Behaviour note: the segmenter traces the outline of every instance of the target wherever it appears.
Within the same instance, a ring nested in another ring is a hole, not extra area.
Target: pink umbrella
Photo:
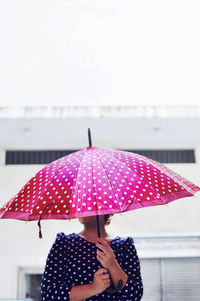
[[[90,131],[88,129],[90,146],[82,150],[73,153],[54,161],[46,166],[32,177],[18,193],[0,209],[0,219],[15,219],[28,221],[39,220],[40,227],[40,219],[70,219],[96,215],[98,224],[98,215],[107,214],[119,213],[149,206],[164,205],[170,202],[184,197],[193,196],[200,188],[171,170],[162,164],[138,154],[122,151],[112,150],[104,148],[92,147]]]
[[[88,129],[89,139],[89,146],[85,149],[78,151],[54,161],[46,166],[32,177],[18,193],[0,209],[0,219],[15,219],[29,221],[38,220],[40,238],[42,237],[40,219],[70,219],[96,215],[98,231],[98,237],[100,237],[99,215],[108,214],[119,213],[145,207],[159,205],[164,205],[177,199],[194,195],[200,188],[163,165],[155,161],[138,154],[122,151],[112,150],[104,148],[92,147],[90,129]],[[122,280],[120,280],[116,289],[109,288],[106,290],[112,293],[118,290],[122,287]]]

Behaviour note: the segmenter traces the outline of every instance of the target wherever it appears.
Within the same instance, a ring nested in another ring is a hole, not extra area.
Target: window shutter
[[[160,301],[161,295],[161,278],[160,263],[160,259],[140,259],[141,267],[141,274],[143,282],[144,291],[142,300],[151,301]]]
[[[163,271],[164,279],[163,283],[164,287],[164,301],[200,301],[200,258],[196,257],[197,258],[181,258],[163,259]]]
[[[200,257],[193,257],[191,258],[173,258],[151,259],[140,259],[141,267],[141,273],[143,281],[144,291],[142,301],[200,301]]]

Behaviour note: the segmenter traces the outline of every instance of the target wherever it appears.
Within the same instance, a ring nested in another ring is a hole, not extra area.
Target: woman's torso
[[[91,283],[93,282],[94,273],[99,269],[102,268],[101,264],[96,257],[96,252],[97,248],[95,243],[87,240],[78,234],[74,233],[65,235],[66,239],[70,240],[70,246],[67,251],[68,255],[68,268],[67,275],[73,283],[75,285],[81,285]],[[117,261],[121,266],[123,257],[123,247],[125,239],[117,236],[108,243],[113,250]],[[97,296],[94,296],[87,299],[87,301],[106,300],[116,300],[115,296],[111,294],[107,294],[105,291]]]

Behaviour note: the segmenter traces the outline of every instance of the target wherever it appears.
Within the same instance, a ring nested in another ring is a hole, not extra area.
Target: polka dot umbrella
[[[88,216],[107,214],[119,213],[149,206],[164,205],[177,199],[194,195],[200,188],[171,170],[162,164],[141,155],[124,151],[111,150],[104,148],[92,147],[90,129],[88,129],[90,146],[82,150],[73,153],[54,161],[46,166],[27,182],[23,188],[0,209],[0,219],[15,219],[28,221],[44,219],[70,219]]]
[[[88,129],[89,139],[89,147],[73,153],[54,161],[46,166],[32,177],[18,193],[0,209],[0,219],[15,219],[29,221],[38,220],[38,224],[40,229],[40,238],[42,237],[40,219],[70,219],[96,215],[97,219],[98,235],[100,238],[99,215],[106,214],[120,213],[145,207],[159,205],[164,205],[174,200],[194,195],[200,188],[171,170],[162,164],[141,155],[124,151],[120,151],[96,147],[92,147],[90,129]]]
[[[171,170],[162,164],[141,155],[124,151],[111,150],[104,148],[92,147],[91,142],[90,129],[89,132],[89,140],[90,146],[85,149],[72,153],[53,162],[47,165],[28,181],[23,188],[0,209],[0,219],[15,219],[28,221],[39,220],[42,214],[42,219],[71,219],[80,217],[115,213],[119,213],[149,206],[162,205],[166,204],[177,199],[194,195],[200,188]]]

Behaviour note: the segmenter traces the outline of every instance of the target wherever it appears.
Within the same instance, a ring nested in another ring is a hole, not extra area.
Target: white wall
[[[81,231],[82,225],[76,219],[69,221],[42,221],[43,240],[38,238],[38,227],[35,221],[29,222],[10,220],[0,220],[0,238],[1,242],[0,255],[0,281],[1,285],[0,294],[0,298],[16,298],[17,291],[18,269],[19,266],[44,266],[47,255],[57,233],[62,231],[66,233],[77,232]],[[129,235],[136,237],[155,235],[181,235],[185,234],[192,235],[200,235],[200,206],[199,197],[188,197],[188,198],[177,200],[164,206],[149,207],[113,216],[112,222],[108,229],[112,235]],[[43,165],[17,166],[6,166],[0,165],[0,205],[2,206],[4,202],[8,200],[39,170],[43,167]],[[195,164],[166,164],[166,165],[195,183],[199,186],[200,163]],[[197,160],[199,156],[199,149],[200,145],[197,142],[189,145],[197,149]],[[134,141],[133,149],[142,143]],[[148,148],[155,147],[157,145],[149,143]],[[5,145],[1,145],[1,153],[4,152]],[[73,148],[72,144],[68,147]],[[110,144],[113,144],[111,139]],[[168,142],[169,147],[171,142]],[[21,144],[22,149],[24,144]],[[177,148],[179,147],[177,141]],[[121,145],[120,141],[117,142]]]

